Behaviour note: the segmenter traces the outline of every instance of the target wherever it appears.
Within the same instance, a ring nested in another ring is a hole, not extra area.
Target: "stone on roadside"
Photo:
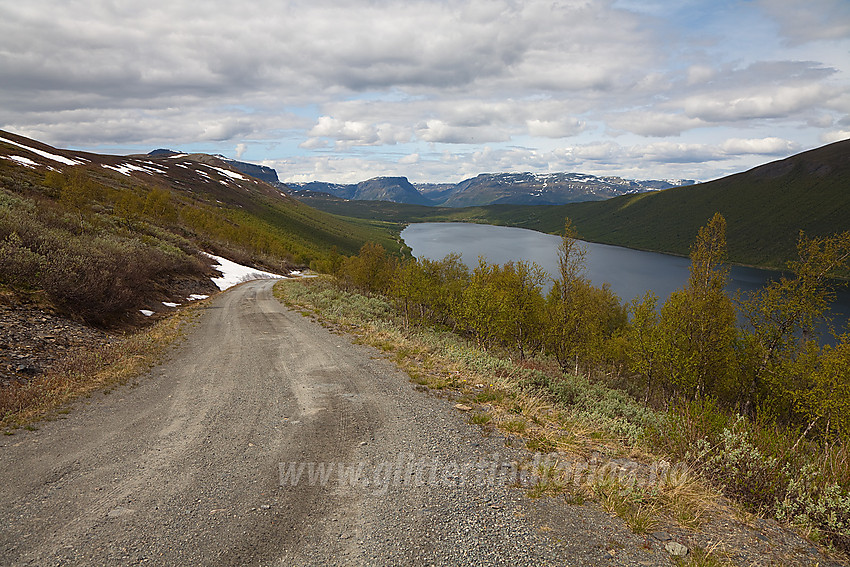
[[[676,557],[685,557],[689,552],[688,547],[678,542],[671,541],[665,544],[665,548],[670,555]]]

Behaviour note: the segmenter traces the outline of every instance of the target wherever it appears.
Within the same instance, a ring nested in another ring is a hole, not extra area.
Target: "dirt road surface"
[[[136,382],[81,402],[67,415],[0,439],[0,565],[671,565],[664,550],[642,548],[646,540],[592,506],[568,506],[552,499],[532,500],[519,488],[504,486],[511,478],[510,463],[516,456],[499,435],[485,436],[448,402],[416,390],[407,377],[369,348],[355,344],[281,305],[271,294],[272,280],[246,283],[208,302],[188,336],[165,361]]]

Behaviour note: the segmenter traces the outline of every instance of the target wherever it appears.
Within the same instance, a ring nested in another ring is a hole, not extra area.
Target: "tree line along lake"
[[[415,223],[405,228],[401,235],[415,257],[439,260],[451,253],[460,253],[463,261],[471,270],[477,265],[479,256],[483,256],[490,264],[503,264],[510,261],[522,261],[535,262],[551,275],[556,274],[558,269],[558,248],[562,237],[521,228],[467,223]],[[660,305],[673,291],[684,286],[688,278],[690,262],[688,258],[615,246],[586,242],[586,275],[597,287],[607,282],[624,303],[641,296],[650,289],[658,296]],[[727,293],[734,295],[738,290],[744,294],[758,289],[780,276],[780,272],[743,266],[731,265]],[[850,288],[841,285],[832,309],[836,331],[845,332],[850,311]]]

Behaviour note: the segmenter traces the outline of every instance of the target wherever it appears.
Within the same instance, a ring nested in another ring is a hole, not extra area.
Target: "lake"
[[[472,269],[477,265],[479,256],[484,256],[489,263],[503,264],[509,261],[534,261],[552,275],[557,272],[560,237],[520,228],[464,223],[416,223],[409,226],[400,234],[416,257],[438,260],[453,252],[460,253],[464,263]],[[684,286],[688,278],[690,262],[688,258],[594,243],[584,243],[587,249],[587,276],[597,287],[607,282],[624,303],[642,295],[648,290],[654,291],[662,302],[674,291]],[[779,277],[779,272],[732,265],[730,269],[730,283],[726,291],[733,295],[736,290],[747,292],[763,287],[770,279]],[[833,312],[836,322],[845,324],[850,310],[850,292],[844,287],[839,293]]]

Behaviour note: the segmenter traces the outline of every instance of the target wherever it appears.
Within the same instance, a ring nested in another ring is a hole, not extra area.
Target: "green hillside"
[[[104,327],[139,320],[139,309],[194,292],[206,291],[198,286],[212,286],[210,261],[200,250],[284,274],[295,268],[312,267],[320,270],[331,261],[333,249],[342,254],[355,254],[366,241],[376,241],[397,253],[403,247],[386,222],[344,218],[321,212],[280,193],[275,187],[235,171],[224,161],[209,155],[111,156],[57,149],[8,132],[0,132],[0,294],[24,294],[45,299],[51,306],[84,321]]]
[[[609,200],[552,206],[526,206],[496,205],[455,209],[420,207],[405,205],[325,200],[316,200],[314,206],[340,214],[395,222],[462,221],[515,226],[550,233],[562,231],[565,217],[570,217],[582,238],[597,242],[682,255],[687,255],[699,229],[718,211],[727,219],[729,255],[732,262],[778,268],[794,256],[798,234],[801,230],[810,236],[823,236],[850,229],[850,140],[839,142],[758,167],[749,171],[702,184],[668,189],[663,191],[618,197]]]
[[[850,229],[850,141],[842,141],[738,174],[695,186],[670,189],[656,193],[621,197],[602,202],[572,204],[540,214],[534,228],[547,232],[558,231],[564,215],[572,218],[582,237],[595,241],[686,255],[699,229],[717,211],[727,219],[729,252],[731,261],[755,265],[780,266],[793,255],[800,230],[811,236],[824,236]]]

